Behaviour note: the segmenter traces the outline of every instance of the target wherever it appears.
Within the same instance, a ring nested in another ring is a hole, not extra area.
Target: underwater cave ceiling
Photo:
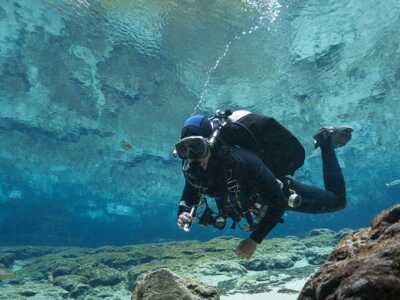
[[[198,111],[210,113],[219,107],[243,108],[274,116],[296,133],[307,148],[309,160],[298,175],[309,182],[321,182],[319,154],[311,151],[313,133],[323,125],[347,124],[354,127],[354,139],[339,155],[347,178],[352,207],[386,193],[384,183],[400,178],[399,165],[399,119],[400,41],[398,37],[400,22],[400,2],[396,0],[378,2],[370,0],[362,1],[204,1],[197,0],[121,1],[35,1],[3,0],[0,9],[0,174],[1,178],[0,203],[36,199],[69,199],[70,204],[86,201],[88,210],[93,209],[91,200],[121,203],[134,206],[139,203],[176,204],[182,182],[179,163],[170,156],[171,149],[179,134],[182,121],[198,107]],[[366,186],[377,187],[374,191],[364,192]]]

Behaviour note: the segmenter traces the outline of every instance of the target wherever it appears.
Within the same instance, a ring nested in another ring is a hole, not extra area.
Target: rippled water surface
[[[177,67],[183,81],[193,81],[193,78],[187,78],[189,73],[198,72],[198,80],[189,83],[200,99],[193,110],[205,109],[204,105],[207,100],[208,89],[214,84],[228,80],[228,75],[223,72],[218,72],[219,65],[223,64],[229,69],[231,49],[260,37],[248,37],[259,31],[261,35],[266,35],[279,16],[283,6],[276,0],[220,1],[212,4],[193,1],[117,1],[70,1],[65,0],[57,2],[49,1],[43,4],[42,10],[48,9],[74,27],[79,36],[83,30],[87,39],[101,39],[106,37],[109,43],[109,47],[117,45],[127,45],[133,47],[145,55],[179,60]],[[250,48],[248,57],[255,55]]]

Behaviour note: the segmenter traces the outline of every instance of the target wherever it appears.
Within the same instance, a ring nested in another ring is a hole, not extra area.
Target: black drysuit
[[[209,196],[222,199],[227,196],[227,188],[226,171],[230,173],[231,179],[237,183],[240,190],[246,195],[259,194],[264,203],[268,205],[268,210],[255,229],[249,237],[259,244],[280,220],[286,209],[309,213],[323,213],[336,211],[346,206],[345,189],[344,179],[333,148],[330,142],[321,145],[325,190],[303,184],[290,178],[292,186],[302,198],[301,206],[294,209],[287,206],[287,196],[277,181],[275,176],[260,158],[252,152],[236,146],[228,147],[223,146],[212,154],[206,170],[202,170],[200,166],[195,167],[185,173],[186,181],[178,214],[199,203],[201,193]],[[250,196],[245,199],[241,199],[242,207],[247,208],[255,204],[249,202]]]

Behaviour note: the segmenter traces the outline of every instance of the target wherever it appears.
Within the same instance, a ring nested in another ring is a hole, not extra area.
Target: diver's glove
[[[248,259],[250,259],[256,251],[258,244],[257,242],[250,238],[244,240],[242,240],[237,247],[235,251],[236,255],[241,258]]]
[[[178,227],[185,231],[189,231],[193,221],[193,215],[189,212],[183,211],[178,217],[177,223]]]

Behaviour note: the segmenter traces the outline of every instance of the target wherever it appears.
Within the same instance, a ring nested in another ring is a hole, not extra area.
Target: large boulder
[[[384,211],[375,217],[371,227],[362,229],[354,233],[349,235],[341,241],[335,250],[331,253],[327,263],[322,266],[319,272],[309,279],[302,291],[299,300],[322,300],[345,299],[375,300],[377,299],[392,300],[396,300],[400,299],[400,204]]]
[[[132,300],[207,300],[219,300],[220,298],[218,292],[215,288],[209,287],[197,281],[190,279],[184,279],[179,277],[167,269],[164,268],[145,274],[142,278],[136,285],[136,288],[132,296]]]

